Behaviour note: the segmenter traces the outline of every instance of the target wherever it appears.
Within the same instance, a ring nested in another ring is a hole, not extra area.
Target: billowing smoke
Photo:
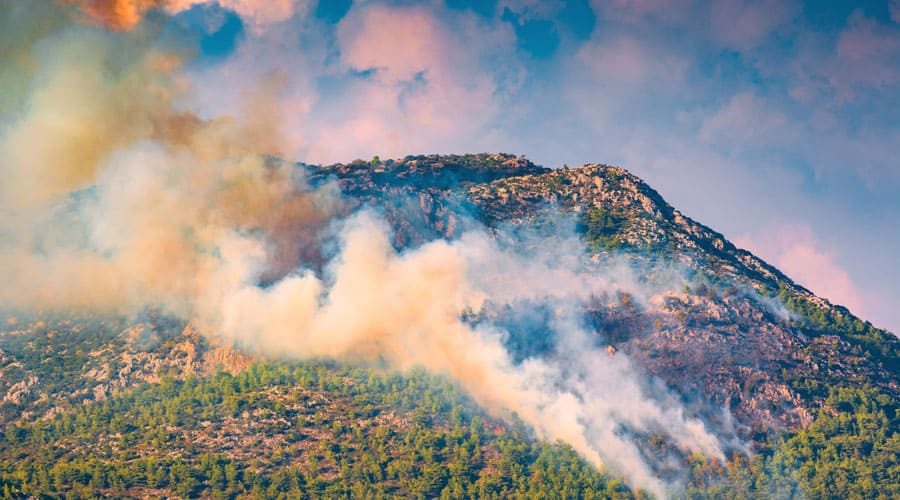
[[[125,37],[78,26],[67,26],[37,41],[28,52],[32,89],[21,109],[11,109],[0,140],[0,202],[3,248],[2,275],[8,283],[29,283],[21,287],[4,286],[0,296],[6,304],[57,307],[86,306],[122,311],[154,302],[192,310],[194,298],[204,294],[219,260],[218,247],[229,234],[265,234],[273,260],[267,263],[270,277],[288,270],[302,257],[309,257],[309,233],[332,217],[340,200],[326,189],[307,190],[293,168],[258,153],[280,153],[278,122],[263,112],[275,110],[253,95],[246,118],[204,121],[177,106],[185,91],[177,71],[181,61],[176,52],[152,49],[142,36]]]
[[[481,405],[501,415],[516,414],[544,438],[566,442],[595,464],[607,463],[637,484],[659,493],[665,489],[643,460],[637,446],[621,434],[624,426],[633,432],[656,432],[669,435],[680,448],[722,457],[719,444],[700,421],[686,417],[676,401],[647,398],[639,376],[624,355],[609,356],[583,327],[578,312],[590,299],[629,284],[597,274],[584,274],[574,258],[541,259],[503,248],[484,232],[473,231],[452,242],[439,240],[399,255],[391,245],[388,230],[371,212],[362,212],[343,222],[340,254],[330,263],[324,280],[310,271],[300,271],[265,289],[255,286],[265,253],[259,248],[249,250],[238,242],[223,269],[226,279],[239,279],[223,287],[223,295],[212,302],[223,309],[210,315],[221,320],[216,331],[233,340],[274,355],[299,357],[324,356],[364,362],[379,360],[401,370],[420,365],[455,378]],[[552,358],[531,358],[516,364],[502,342],[507,333],[491,321],[469,324],[462,319],[465,313],[512,306],[522,301],[552,306],[551,335],[556,336],[559,351]]]
[[[55,11],[56,29],[20,10],[16,12],[21,30],[46,30],[38,35],[5,32],[0,36],[29,46],[18,48],[26,86],[14,78],[2,81],[11,88],[26,89],[22,106],[5,108],[0,150],[0,281],[0,300],[8,307],[42,310],[90,310],[102,313],[129,313],[150,306],[198,323],[208,335],[224,337],[251,351],[292,358],[328,357],[352,362],[385,364],[401,371],[418,365],[453,378],[482,406],[499,417],[517,415],[544,439],[565,441],[590,461],[624,475],[634,485],[662,495],[673,487],[658,477],[630,435],[667,434],[678,448],[722,457],[719,441],[673,397],[648,388],[624,354],[608,355],[585,326],[579,311],[596,297],[640,288],[625,270],[591,267],[576,237],[510,235],[505,243],[478,227],[452,241],[440,240],[400,252],[391,245],[390,230],[374,210],[349,214],[334,183],[311,188],[300,169],[266,155],[280,152],[278,121],[256,95],[240,117],[201,120],[189,111],[189,92],[179,75],[179,52],[148,41],[148,34],[121,34],[64,22],[70,11]],[[556,340],[553,355],[514,357],[504,342],[514,333],[494,313],[536,305],[548,310],[547,334]],[[105,23],[115,28],[129,29],[132,17],[152,7],[175,8],[176,2],[120,2],[80,2],[88,15],[111,11],[119,21]]]
[[[136,27],[150,11],[157,10],[170,14],[175,14],[187,10],[196,5],[217,4],[237,13],[256,29],[260,29],[269,24],[285,20],[291,17],[298,8],[304,8],[307,2],[296,0],[63,0],[65,3],[75,5],[88,21],[113,30],[130,30]]]

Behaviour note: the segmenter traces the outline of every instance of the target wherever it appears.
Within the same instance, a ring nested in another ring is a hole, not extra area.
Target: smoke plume
[[[56,28],[19,10],[21,32],[3,32],[4,42],[29,43],[19,48],[26,85],[6,78],[3,85],[27,90],[23,106],[5,108],[0,139],[0,298],[5,306],[33,310],[88,310],[100,313],[131,313],[151,306],[203,325],[203,331],[270,356],[300,358],[328,357],[357,363],[383,363],[402,371],[419,365],[453,378],[485,408],[499,417],[519,416],[543,439],[565,441],[591,462],[625,476],[631,484],[664,496],[673,486],[659,479],[630,434],[667,434],[679,448],[722,457],[719,441],[672,396],[650,389],[626,356],[602,351],[578,312],[596,296],[640,288],[626,270],[590,267],[578,240],[570,235],[530,236],[508,233],[506,242],[477,227],[453,241],[439,240],[401,252],[392,247],[389,227],[371,209],[348,214],[336,184],[309,186],[301,169],[268,156],[281,151],[275,106],[265,105],[265,94],[253,96],[242,116],[203,120],[189,111],[190,93],[179,73],[181,55],[149,40],[147,33],[115,33],[67,21],[70,9],[52,10]],[[535,304],[550,310],[547,334],[557,340],[555,353],[516,360],[503,341],[516,333],[492,318],[492,310],[528,308]],[[177,10],[192,2],[83,1],[81,11],[112,29],[131,29],[148,9]]]
[[[235,12],[257,30],[263,29],[266,25],[288,19],[294,14],[300,2],[293,0],[62,0],[66,3],[75,5],[89,21],[112,30],[127,31],[135,28],[151,10],[159,10],[169,14],[176,14],[187,10],[196,5],[217,4]]]

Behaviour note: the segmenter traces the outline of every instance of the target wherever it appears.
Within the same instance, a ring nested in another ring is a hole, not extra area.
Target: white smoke
[[[603,464],[626,477],[630,483],[661,495],[673,488],[656,477],[628,432],[667,434],[682,451],[696,450],[722,459],[720,443],[699,420],[688,417],[674,397],[652,398],[642,385],[639,372],[622,353],[612,356],[596,345],[596,338],[583,328],[578,311],[594,296],[619,290],[622,284],[579,269],[577,253],[561,254],[551,264],[501,248],[486,232],[470,232],[454,242],[439,240],[399,254],[391,247],[388,228],[370,212],[362,212],[348,219],[341,234],[342,250],[328,266],[330,280],[325,281],[309,270],[300,270],[265,289],[256,286],[260,264],[265,261],[261,246],[241,239],[232,243],[225,259],[222,296],[208,303],[222,307],[206,313],[220,335],[273,356],[303,358],[326,356],[349,361],[384,362],[402,371],[419,365],[453,378],[484,407],[501,417],[516,414],[544,439],[564,441],[597,466]],[[462,318],[467,311],[479,313],[488,300],[496,306],[524,301],[553,305],[553,334],[558,340],[559,352],[551,358],[531,358],[517,364],[502,343],[505,334],[489,322],[470,327]],[[548,239],[540,244],[548,247],[567,240]]]
[[[478,228],[453,241],[440,240],[399,252],[392,246],[388,226],[370,210],[348,216],[334,183],[312,189],[299,169],[264,156],[279,151],[277,117],[258,114],[276,109],[253,100],[253,113],[206,122],[172,104],[184,97],[176,58],[129,38],[129,58],[115,57],[122,38],[80,27],[67,27],[58,32],[5,38],[35,40],[40,50],[18,47],[28,58],[30,92],[19,112],[3,116],[0,140],[0,234],[0,301],[9,308],[127,313],[151,306],[202,325],[206,334],[226,338],[247,349],[285,358],[329,357],[350,362],[384,363],[400,371],[420,366],[453,378],[480,404],[499,417],[519,416],[543,439],[565,441],[591,462],[626,476],[630,484],[664,495],[672,489],[644,459],[631,433],[666,433],[679,448],[722,458],[721,445],[699,420],[689,417],[674,397],[647,390],[638,371],[621,352],[610,357],[585,327],[579,312],[592,298],[625,290],[642,296],[640,283],[622,267],[586,267],[582,245],[571,233],[495,238]],[[516,360],[503,341],[514,333],[490,318],[489,307],[540,304],[553,312],[547,333],[555,339],[556,353]],[[337,255],[324,260],[329,230],[339,225]],[[43,21],[25,16],[18,29],[37,29]],[[463,318],[473,313],[486,319],[473,323]]]

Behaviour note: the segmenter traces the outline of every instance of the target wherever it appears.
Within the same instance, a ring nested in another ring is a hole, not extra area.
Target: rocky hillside
[[[684,285],[657,287],[641,301],[625,291],[599,298],[585,311],[598,344],[612,356],[627,354],[641,370],[668,387],[715,426],[735,425],[740,436],[767,454],[763,460],[782,460],[770,438],[808,428],[794,437],[794,446],[819,453],[804,440],[840,440],[854,432],[863,471],[874,463],[900,474],[895,466],[898,443],[891,414],[900,396],[900,340],[803,288],[775,268],[674,209],[649,185],[620,167],[596,164],[552,170],[513,155],[411,156],[404,159],[302,167],[310,184],[336,183],[343,195],[345,213],[367,205],[381,212],[394,230],[394,244],[399,250],[438,238],[453,238],[472,228],[538,227],[566,220],[585,244],[585,272],[603,272],[608,262],[624,262],[649,284],[663,271],[677,273]],[[455,486],[448,477],[422,484],[425,471],[371,473],[367,411],[375,411],[374,429],[384,427],[400,447],[418,439],[416,405],[395,406],[383,400],[370,403],[361,391],[337,394],[334,387],[310,387],[307,380],[282,380],[270,388],[254,379],[241,403],[197,395],[234,380],[218,375],[217,382],[201,382],[222,371],[238,377],[259,360],[230,346],[211,343],[189,324],[148,312],[129,319],[9,312],[0,317],[0,424],[8,431],[0,446],[11,491],[56,495],[80,491],[85,494],[208,495],[227,490],[233,495],[279,486],[273,470],[302,470],[302,474],[283,479],[295,487],[308,480],[321,495],[351,494],[343,485],[345,474],[360,475],[381,494],[441,493],[445,488],[526,494],[529,484],[555,491],[551,482],[495,485],[508,452],[525,461],[516,474],[545,474],[540,448],[521,448],[524,432],[511,442],[485,437],[484,457],[471,461],[471,472]],[[444,441],[457,443],[441,452],[428,451],[430,445],[412,446],[436,463],[460,451],[464,438],[454,432],[447,413],[433,407],[426,412]],[[619,484],[573,461],[565,471],[572,488],[609,487],[609,496],[630,495]],[[511,337],[509,349],[536,356],[553,345],[540,328]],[[857,430],[844,432],[846,408],[863,412],[881,432],[868,441]],[[107,428],[114,409],[124,409],[134,420],[166,424],[163,435],[116,420],[121,430]],[[701,464],[695,486],[702,492],[727,471],[694,456]],[[59,480],[40,476],[53,473],[55,458],[64,456],[76,471]],[[257,458],[249,469],[241,450],[252,449],[258,454],[275,444],[283,452],[277,457]],[[238,463],[229,488],[218,489],[212,475]],[[58,441],[51,450],[47,435],[65,434],[70,425],[82,438]],[[204,478],[197,483],[171,474],[177,463]],[[133,444],[163,475],[157,478],[129,449]],[[151,413],[126,410],[136,399],[155,406]],[[264,437],[236,416],[255,415]],[[376,459],[382,468],[410,457],[398,455]],[[353,408],[353,422],[343,421],[334,407]],[[736,459],[726,473],[741,475],[747,463]],[[90,469],[99,463],[125,467],[125,472]],[[179,396],[177,412],[165,401],[171,389]],[[323,397],[326,418],[312,410]],[[177,450],[158,449],[163,441],[176,443]],[[767,472],[753,464],[752,474],[766,476]],[[881,478],[881,483],[900,484],[900,479]],[[555,451],[574,461],[572,450]],[[20,457],[32,464],[20,471]],[[729,409],[734,423],[720,409]]]
[[[620,167],[594,164],[553,170],[537,166],[522,157],[500,154],[452,156],[411,156],[404,159],[306,167],[312,184],[336,180],[347,200],[347,212],[366,204],[380,209],[396,230],[395,245],[402,248],[440,237],[454,237],[476,224],[493,226],[535,223],[550,213],[566,213],[576,221],[594,261],[620,256],[637,265],[651,262],[678,263],[691,280],[683,289],[662,291],[641,306],[625,294],[589,310],[599,341],[636,359],[641,367],[689,398],[700,398],[731,409],[740,422],[756,431],[808,425],[832,385],[873,385],[898,395],[898,339],[806,290],[754,255],[731,244],[720,234],[684,216],[644,182]],[[57,318],[7,315],[0,336],[0,419],[34,418],[78,402],[98,400],[142,382],[155,382],[163,372],[184,375],[210,373],[222,368],[236,373],[249,364],[250,357],[225,346],[211,346],[188,325],[150,315],[135,321],[73,317]]]
[[[375,205],[385,212],[396,230],[396,246],[401,247],[435,238],[456,236],[469,227],[465,215],[491,227],[507,224],[528,224],[538,221],[550,211],[569,214],[576,219],[595,260],[621,254],[635,262],[679,262],[695,285],[659,294],[642,310],[624,296],[619,304],[593,311],[598,338],[638,360],[645,369],[688,397],[695,396],[729,407],[742,423],[756,431],[806,426],[827,395],[827,389],[835,384],[876,385],[897,396],[900,343],[897,337],[853,316],[848,310],[813,294],[755,255],[734,246],[720,234],[680,213],[643,181],[620,167],[597,164],[551,170],[534,165],[524,158],[500,153],[458,156],[412,156],[399,160],[359,162],[321,167],[309,166],[315,183],[332,177],[355,204]]]
[[[84,405],[102,401],[145,383],[158,383],[165,375],[180,378],[209,375],[222,371],[237,373],[248,367],[255,358],[227,346],[211,345],[188,324],[150,315],[139,319],[97,318],[79,316],[39,318],[9,315],[0,333],[0,425],[48,419],[61,412]]]

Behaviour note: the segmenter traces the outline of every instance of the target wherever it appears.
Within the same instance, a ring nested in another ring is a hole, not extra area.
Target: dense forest
[[[607,471],[596,470],[563,444],[538,442],[522,424],[510,424],[483,414],[447,380],[418,371],[403,375],[312,361],[304,364],[260,363],[234,376],[227,373],[178,380],[168,377],[94,404],[73,407],[44,420],[8,426],[0,439],[0,492],[5,498],[26,497],[166,496],[228,498],[383,498],[400,496],[418,498],[635,498],[649,495],[632,491]],[[783,435],[750,456],[734,452],[726,464],[695,454],[684,464],[683,495],[688,498],[808,497],[813,498],[897,498],[900,494],[898,411],[896,402],[872,389],[834,389],[813,425],[796,433]]]
[[[7,428],[2,442],[0,479],[4,496],[66,496],[77,497],[139,495],[238,497],[437,497],[458,498],[468,496],[505,498],[550,496],[631,498],[633,494],[621,483],[580,460],[568,447],[537,442],[526,437],[527,432],[478,415],[473,405],[447,382],[418,371],[402,376],[324,364],[258,364],[234,377],[224,372],[210,378],[166,379],[101,403],[79,407],[44,422]]]

